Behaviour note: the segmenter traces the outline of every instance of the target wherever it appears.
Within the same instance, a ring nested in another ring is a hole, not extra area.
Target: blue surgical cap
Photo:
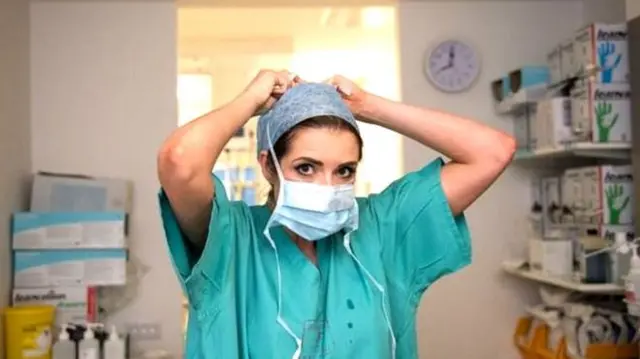
[[[257,147],[258,155],[261,151],[269,149],[269,143],[275,144],[280,137],[299,123],[311,118],[321,116],[333,116],[343,120],[359,132],[355,117],[344,102],[337,90],[331,84],[317,83],[302,83],[286,91],[273,106],[258,119],[257,132]]]

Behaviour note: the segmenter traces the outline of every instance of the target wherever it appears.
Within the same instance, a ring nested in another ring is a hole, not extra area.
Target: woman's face
[[[352,132],[346,129],[337,128],[302,128],[293,135],[288,145],[287,151],[280,161],[280,165],[285,179],[293,181],[307,182],[325,185],[353,184],[355,180],[357,167],[360,156],[360,149],[358,140]],[[278,179],[275,173],[270,173],[266,166],[267,152],[263,151],[261,155],[261,162],[264,175],[272,184],[276,193],[278,193]]]

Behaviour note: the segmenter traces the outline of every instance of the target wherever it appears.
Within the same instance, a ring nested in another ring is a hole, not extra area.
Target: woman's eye
[[[313,174],[313,166],[310,164],[301,164],[296,167],[296,170],[299,174],[307,176]]]
[[[350,167],[343,167],[338,170],[338,175],[343,178],[348,178],[352,177],[355,173],[355,169]]]

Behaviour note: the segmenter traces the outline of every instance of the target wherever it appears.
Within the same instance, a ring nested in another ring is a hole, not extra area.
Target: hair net
[[[259,118],[257,128],[257,149],[258,153],[269,148],[269,143],[275,144],[282,135],[304,120],[320,116],[334,116],[343,120],[359,132],[355,118],[336,89],[331,84],[315,83],[302,83],[288,90],[280,98],[270,109]]]

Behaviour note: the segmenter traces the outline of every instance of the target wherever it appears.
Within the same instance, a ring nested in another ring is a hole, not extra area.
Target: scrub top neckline
[[[310,274],[315,276],[320,275],[322,270],[325,266],[325,262],[330,260],[329,256],[331,252],[332,242],[336,240],[336,234],[329,237],[315,241],[316,247],[316,263],[314,264],[302,251],[290,237],[288,233],[285,231],[285,227],[279,224],[275,224],[268,230],[280,253],[281,259],[285,260],[296,269],[302,270]],[[271,211],[266,204],[254,207],[258,216],[256,216],[257,221],[256,228],[261,234],[265,227],[271,215]]]

